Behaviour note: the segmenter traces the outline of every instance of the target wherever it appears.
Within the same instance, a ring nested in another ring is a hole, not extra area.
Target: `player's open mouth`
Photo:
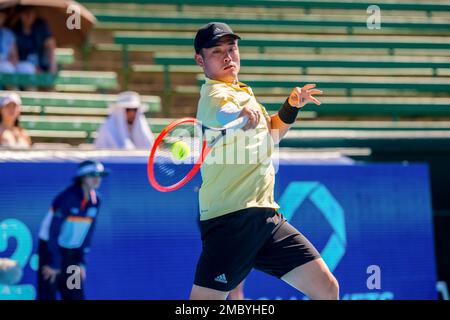
[[[235,69],[235,66],[233,65],[228,65],[230,66],[226,66],[224,69],[224,70]]]

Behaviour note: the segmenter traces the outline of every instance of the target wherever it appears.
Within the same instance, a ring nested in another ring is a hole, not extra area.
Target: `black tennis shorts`
[[[295,268],[320,257],[319,253],[309,241],[278,212],[272,208],[258,208],[248,208],[200,222],[200,229],[202,241],[202,252],[197,265],[194,284],[221,291],[229,291],[235,288],[250,272],[254,268],[279,278]]]

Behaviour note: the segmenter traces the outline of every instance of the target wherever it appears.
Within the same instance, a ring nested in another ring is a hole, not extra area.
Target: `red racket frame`
[[[152,148],[148,159],[147,172],[149,181],[152,186],[157,190],[161,192],[168,192],[176,190],[180,188],[193,178],[200,168],[203,161],[206,156],[212,149],[208,147],[205,139],[203,139],[202,144],[202,150],[200,155],[198,159],[192,168],[184,178],[175,184],[168,186],[161,186],[156,180],[154,176],[154,160],[156,151],[159,145],[163,139],[172,129],[178,125],[188,123],[192,123],[193,125],[197,125],[201,130],[202,124],[195,118],[189,117],[185,117],[177,120],[171,123],[159,134],[154,143]]]

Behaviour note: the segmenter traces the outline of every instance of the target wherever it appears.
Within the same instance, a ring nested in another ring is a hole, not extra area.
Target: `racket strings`
[[[200,158],[202,150],[202,132],[198,125],[194,123],[184,123],[176,126],[166,134],[157,147],[155,153],[153,169],[154,177],[158,184],[165,187],[169,187],[176,184],[186,177],[193,168],[195,164]]]

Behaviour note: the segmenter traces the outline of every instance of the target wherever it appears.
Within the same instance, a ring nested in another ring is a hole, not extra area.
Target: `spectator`
[[[0,10],[0,73],[12,73],[16,72],[16,65],[18,61],[18,56],[15,37],[13,33],[9,28],[5,27],[5,23],[7,18],[7,12],[4,10]]]
[[[95,141],[96,148],[119,149],[149,149],[153,143],[153,135],[146,120],[144,113],[148,110],[148,105],[142,103],[138,93],[131,91],[127,91],[119,94],[117,101],[110,107],[110,115],[98,130],[97,137]]]
[[[55,55],[56,42],[50,31],[49,27],[45,21],[37,17],[37,12],[33,6],[19,6],[18,9],[19,15],[19,19],[14,28],[19,59],[19,62],[17,66],[17,72],[24,73],[46,72],[55,73],[57,72],[57,67]]]
[[[39,233],[39,245],[38,296],[38,300],[55,300],[57,291],[63,300],[84,300],[84,284],[86,277],[86,255],[89,251],[91,241],[96,221],[100,208],[100,198],[96,191],[99,187],[103,177],[109,173],[99,161],[86,160],[81,163],[71,185],[58,195],[53,202],[50,209],[42,222]],[[75,273],[79,276],[80,284],[72,288],[68,284],[68,278]]]
[[[20,127],[19,120],[21,105],[22,104],[20,96],[16,92],[11,92],[0,99],[0,146],[14,148],[29,148],[32,143],[30,137],[24,129]]]

